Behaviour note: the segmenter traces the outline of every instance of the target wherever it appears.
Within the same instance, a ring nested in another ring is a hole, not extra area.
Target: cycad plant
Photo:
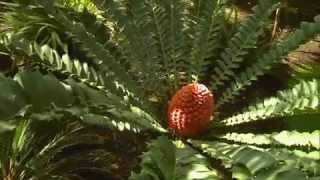
[[[269,18],[280,4],[277,0],[260,0],[258,5],[253,9],[254,14],[241,24],[233,24],[234,12],[227,0],[126,0],[86,1],[89,9],[71,1],[36,0],[18,1],[2,3],[3,7],[1,17],[1,48],[4,54],[11,57],[13,66],[1,76],[0,115],[2,137],[13,132],[17,134],[22,123],[40,123],[44,121],[71,123],[77,122],[84,125],[100,126],[117,131],[131,131],[137,134],[148,133],[150,138],[148,149],[142,156],[141,164],[132,171],[130,179],[157,179],[161,180],[184,179],[318,179],[320,175],[320,133],[319,129],[320,81],[316,76],[305,80],[301,79],[294,85],[268,96],[247,98],[242,94],[248,94],[247,89],[279,65],[285,56],[320,33],[320,22],[303,22],[300,27],[287,38],[278,42],[266,43],[269,32]],[[287,128],[276,128],[266,131],[257,131],[257,127],[279,122],[301,121],[314,127],[302,128],[292,125]],[[64,172],[56,173],[47,172],[46,177],[72,179],[77,177],[63,176]],[[30,179],[43,179],[36,169],[28,170]],[[1,157],[2,176],[6,178],[6,161],[7,157]],[[43,131],[50,131],[49,127],[43,125]],[[26,169],[32,167],[22,166]],[[93,154],[98,157],[103,155]]]

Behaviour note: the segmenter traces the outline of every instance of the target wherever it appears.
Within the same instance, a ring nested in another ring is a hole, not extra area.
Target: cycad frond
[[[290,62],[289,65],[293,70],[294,72],[293,74],[296,79],[311,79],[315,78],[320,79],[320,64],[316,62],[312,62],[312,61],[310,62]]]
[[[0,119],[4,119],[6,120],[14,117],[17,112],[18,112],[27,105],[27,99],[22,89],[17,83],[6,78],[1,74],[0,75],[0,86],[2,90],[0,97]]]
[[[93,58],[96,65],[100,65],[101,68],[105,71],[110,71],[114,73],[116,78],[115,79],[121,82],[133,82],[130,84],[136,84],[128,77],[127,73],[121,66],[114,58],[108,50],[104,48],[104,46],[96,41],[93,34],[92,34],[88,32],[83,24],[79,22],[77,23],[72,22],[68,17],[63,15],[65,13],[62,12],[58,13],[56,18],[65,23],[65,27],[69,30],[70,36],[73,37],[75,42],[81,43],[82,49],[88,53],[87,56]]]
[[[95,35],[86,29],[85,25],[81,22],[77,22],[76,20],[69,16],[59,9],[47,9],[48,13],[52,15],[55,21],[59,22],[61,26],[65,27],[67,32],[64,33],[68,34],[76,43],[78,43],[81,48],[81,50],[87,53],[86,55],[92,59],[95,65],[100,67],[104,72],[109,72],[110,76],[111,76],[117,81],[121,84],[121,82],[126,82],[126,86],[130,91],[134,91],[134,94],[144,96],[138,89],[137,85],[131,78],[119,62],[115,60],[114,56],[112,54],[109,50],[104,47],[104,45],[97,41]]]
[[[229,133],[224,135],[218,136],[217,137],[222,139],[223,140],[227,140],[235,143],[239,143],[241,144],[243,143],[257,146],[266,147],[281,147],[286,146],[294,148],[312,149],[319,150],[320,148],[319,135],[320,137],[320,131],[315,131],[311,133],[307,132],[302,132],[302,133],[295,131],[281,131],[283,132],[279,132],[270,134],[264,134],[242,133]]]
[[[155,140],[150,144],[150,150],[143,155],[142,165],[140,173],[136,174],[137,173],[132,174],[130,179],[134,180],[147,179],[161,179],[168,180],[175,179],[179,180],[206,179],[219,179],[218,174],[213,170],[209,168],[209,164],[203,156],[197,153],[193,150],[180,143],[180,148],[178,142],[174,144],[166,137],[162,136]]]
[[[81,11],[87,10],[91,13],[97,15],[97,16],[101,14],[96,6],[93,2],[92,0],[59,0],[59,3],[64,6],[73,8],[77,11],[83,12]]]
[[[223,163],[226,167],[239,167],[240,164],[240,168],[245,167],[245,171],[241,173],[243,173],[247,171],[246,175],[250,178],[264,179],[272,177],[276,179],[290,178],[293,172],[298,178],[307,179],[307,174],[313,174],[308,177],[313,177],[317,176],[317,171],[319,168],[316,164],[319,158],[313,159],[308,159],[294,155],[295,160],[291,161],[284,156],[284,155],[293,157],[292,156],[292,152],[287,149],[284,149],[280,151],[276,149],[262,149],[245,145],[234,145],[218,142],[196,141],[192,140],[191,143],[200,148],[211,156],[217,159],[221,159]],[[235,168],[233,177],[237,177],[237,172]],[[299,170],[302,166],[306,172]],[[310,167],[310,163],[313,164]]]
[[[86,63],[82,63],[78,60],[74,59],[71,59],[67,53],[61,56],[60,56],[58,52],[47,45],[40,46],[36,43],[25,42],[22,40],[16,41],[12,39],[11,45],[13,45],[19,49],[25,51],[25,53],[34,58],[35,62],[39,62],[43,66],[49,70],[66,75],[77,81],[82,82],[93,88],[104,93],[107,98],[104,100],[111,101],[108,103],[115,105],[119,108],[123,110],[123,112],[127,111],[127,115],[130,111],[132,116],[125,116],[126,118],[130,117],[133,121],[134,118],[141,117],[140,121],[144,121],[141,119],[147,119],[150,121],[154,121],[150,123],[155,125],[161,129],[159,124],[149,115],[137,107],[141,107],[141,104],[139,104],[139,100],[134,99],[130,99],[131,95],[130,92],[125,91],[115,82],[105,73],[101,73],[97,71]],[[129,103],[125,103],[125,100],[129,97]],[[93,103],[99,104],[97,101],[94,102],[90,100]],[[100,99],[99,102],[103,102]],[[121,114],[120,112],[117,113]],[[125,99],[120,98],[121,97]]]
[[[52,104],[58,107],[58,112],[71,112],[65,109],[59,110],[59,108],[66,108],[72,105],[76,102],[76,97],[80,97],[82,100],[86,100],[87,106],[81,107],[76,111],[79,114],[73,114],[77,117],[82,117],[87,113],[99,112],[97,116],[103,116],[105,119],[104,123],[108,126],[115,125],[116,127],[122,124],[126,124],[130,123],[134,126],[160,130],[161,131],[166,131],[156,123],[152,117],[137,107],[129,107],[110,104],[103,104],[103,111],[99,111],[99,107],[95,107],[101,102],[107,102],[108,100],[103,94],[99,96],[99,92],[91,92],[85,89],[86,86],[82,87],[73,82],[68,81],[67,84],[62,83],[53,76],[48,74],[44,76],[38,72],[24,72],[26,73],[17,74],[15,78],[16,82],[8,78],[4,78],[0,81],[4,91],[2,95],[11,95],[2,98],[0,105],[2,111],[7,112],[0,115],[2,115],[1,119],[4,120],[12,118],[21,114],[19,113],[25,113],[24,109],[31,105],[33,117],[41,120],[48,119],[60,116],[53,111],[44,113]],[[130,126],[126,125],[127,129],[136,130]],[[89,106],[93,102],[98,103],[94,106]],[[90,121],[89,117],[83,121],[87,122]],[[9,126],[10,126],[10,122],[3,124]],[[46,89],[42,88],[45,84]],[[19,99],[11,98],[13,97],[17,97]],[[75,93],[77,96],[73,97]],[[6,93],[11,93],[12,95],[8,94]]]
[[[101,171],[109,165],[108,160],[111,155],[101,151],[99,147],[104,145],[103,139],[99,139],[97,135],[89,131],[86,131],[84,127],[74,122],[72,123],[64,121],[35,121],[28,118],[17,123],[17,125],[15,129],[9,132],[1,133],[0,152],[1,161],[4,166],[3,168],[7,168],[7,164],[11,166],[6,170],[2,171],[2,177],[15,178],[20,180],[35,179],[56,179],[67,178],[77,173],[77,168],[90,168],[95,167],[97,171]],[[60,153],[66,150],[82,146],[80,145],[94,147],[90,154],[86,151],[81,151],[79,148],[79,155],[82,154],[81,158],[62,157]],[[98,151],[101,156],[97,157]],[[45,130],[50,127],[50,131]],[[61,171],[64,167],[66,171]],[[77,163],[77,167],[73,165]],[[33,169],[37,169],[36,173]]]
[[[220,159],[225,166],[229,168],[238,163],[247,167],[249,171],[253,174],[257,174],[261,170],[265,168],[269,168],[273,166],[276,162],[274,158],[269,154],[257,149],[254,149],[246,145],[235,145],[218,142],[194,141],[192,139],[191,143],[197,147],[198,147],[211,156],[217,159]]]
[[[106,18],[110,18],[112,28],[114,29],[113,36],[114,40],[118,42],[124,57],[131,66],[135,77],[146,86],[146,93],[149,95],[157,94],[157,96],[163,96],[167,99],[166,94],[168,90],[165,86],[169,84],[166,80],[169,73],[169,68],[165,69],[162,65],[171,63],[169,62],[168,47],[162,47],[160,42],[164,41],[168,42],[168,37],[162,37],[168,35],[167,29],[160,36],[159,28],[168,28],[168,20],[165,20],[166,25],[158,24],[159,18],[155,13],[157,11],[155,7],[161,8],[161,12],[165,15],[165,9],[159,6],[158,2],[152,1],[148,2],[140,1],[130,1],[126,2],[118,1],[107,1],[104,6]],[[157,84],[153,83],[154,80],[159,80]],[[176,48],[175,46],[171,46],[172,48]],[[155,91],[159,91],[159,93],[155,93]],[[166,16],[161,18],[167,18]],[[148,51],[144,50],[148,48]],[[164,20],[160,22],[163,23]]]
[[[257,41],[259,37],[263,32],[263,29],[266,24],[268,19],[272,13],[279,5],[277,0],[260,0],[258,4],[254,9],[254,15],[250,16],[246,22],[241,25],[236,33],[232,36],[227,45],[227,46],[221,54],[221,60],[217,60],[217,67],[214,68],[215,73],[212,76],[213,81],[212,84],[212,90],[218,90],[218,88],[225,84],[225,82],[236,77],[234,70],[238,68],[243,60],[244,62],[244,55],[248,54],[250,49],[256,48]]]
[[[56,106],[65,107],[72,104],[74,100],[74,98],[71,93],[67,86],[59,81],[52,75],[47,75],[43,76],[38,72],[26,72],[15,75],[15,81],[9,78],[1,77],[1,83],[3,90],[3,95],[10,95],[6,97],[2,96],[1,106],[5,112],[1,113],[4,116],[0,119],[5,119],[12,118],[17,113],[28,105],[32,105],[35,112],[39,112],[45,109],[51,104],[55,104]],[[45,86],[49,89],[43,89],[42,86]]]
[[[308,81],[302,81],[296,85],[291,89],[279,92],[277,96],[269,98],[263,101],[248,107],[248,109],[242,113],[223,120],[222,123],[228,125],[234,125],[253,121],[264,120],[269,118],[280,117],[293,116],[302,115],[306,115],[306,119],[308,117],[307,114],[319,113],[318,108],[319,110],[320,101],[319,88],[320,80],[315,79]]]
[[[22,3],[24,5],[14,3],[0,2],[0,4],[9,9],[10,10],[2,12],[0,21],[3,26],[4,27],[0,29],[2,34],[2,32],[6,32],[15,33],[15,37],[21,37],[25,39],[41,40],[45,42],[45,40],[50,39],[48,36],[52,30],[58,31],[61,27],[55,20],[48,17],[43,8],[41,8],[38,6],[32,6],[34,5],[27,6]],[[27,4],[30,2],[26,2]]]
[[[183,2],[179,2],[170,0],[160,1],[154,0],[144,2],[146,6],[147,17],[149,20],[149,28],[150,33],[148,33],[149,39],[147,40],[155,50],[151,51],[152,55],[154,61],[159,67],[160,76],[164,86],[168,86],[168,89],[164,89],[164,93],[172,93],[169,89],[176,89],[179,85],[179,71],[185,67],[181,67],[182,63],[180,62],[184,61],[184,48],[186,44],[184,43],[185,39],[185,34],[183,31],[183,21],[182,16],[184,12],[185,5]],[[169,97],[165,97],[166,99]]]
[[[312,23],[308,23],[304,22],[301,26],[299,30],[292,34],[286,39],[282,42],[278,43],[276,46],[271,48],[268,52],[264,54],[253,64],[248,67],[238,75],[232,83],[229,88],[226,89],[219,99],[218,107],[226,103],[230,103],[235,97],[239,96],[241,91],[252,84],[252,82],[257,80],[259,76],[261,76],[265,74],[267,70],[270,70],[274,64],[280,63],[282,58],[287,55],[291,51],[296,49],[303,43],[312,38],[320,32],[320,23],[318,22]]]
[[[222,31],[224,27],[225,22],[225,1],[219,1],[205,0],[203,1],[194,1],[194,7],[193,12],[190,12],[191,20],[189,25],[192,31],[190,32],[192,47],[191,52],[191,56],[188,63],[190,63],[189,76],[201,76],[195,79],[200,79],[204,77],[205,72],[208,70],[208,66],[215,57],[216,59],[216,54],[220,47],[221,39],[219,35]]]
[[[34,42],[33,44],[30,42],[25,42],[24,45],[30,44],[28,49],[20,49],[25,51],[29,56],[37,58],[42,65],[51,71],[60,73],[68,76],[72,78],[77,81],[82,82],[93,88],[105,93],[106,97],[114,103],[118,104],[122,102],[127,100],[119,97],[127,97],[131,95],[126,93],[129,93],[124,91],[119,87],[118,88],[116,82],[112,82],[106,73],[101,73],[95,70],[92,66],[88,65],[88,63],[84,62],[83,63],[77,59],[71,59],[67,53],[61,56],[56,50],[47,45],[40,46],[40,45]],[[23,42],[20,40],[16,46],[21,46]],[[132,101],[130,104],[138,105]],[[37,61],[35,58],[35,62]]]
[[[267,150],[269,153],[273,154],[275,158],[279,161],[285,162],[295,168],[300,168],[304,171],[309,173],[309,177],[315,177],[320,175],[320,166],[318,162],[319,162],[320,158],[318,151],[319,150],[314,151],[306,152],[299,150],[288,151],[287,149],[273,148],[271,148]]]

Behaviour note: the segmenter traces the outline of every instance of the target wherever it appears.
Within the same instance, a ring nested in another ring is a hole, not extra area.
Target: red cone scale
[[[212,113],[213,113],[214,103],[213,95],[205,85],[196,83],[193,83],[182,87],[173,97],[170,103],[168,110],[168,120],[169,128],[173,130],[177,134],[181,136],[193,136],[197,135],[202,132],[208,127]]]

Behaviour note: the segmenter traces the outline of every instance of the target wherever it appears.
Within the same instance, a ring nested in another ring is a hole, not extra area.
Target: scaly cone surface
[[[204,131],[208,127],[214,107],[214,99],[212,94],[208,88],[205,85],[197,83],[193,83],[182,87],[173,97],[169,105],[168,112],[168,120],[169,128],[176,134],[182,136],[195,136]]]

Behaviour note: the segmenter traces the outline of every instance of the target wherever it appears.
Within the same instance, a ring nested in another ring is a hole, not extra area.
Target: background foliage
[[[269,42],[272,29],[271,18],[276,10],[282,6],[278,0],[260,0],[253,10],[253,14],[241,23],[236,23],[236,12],[230,1],[222,0],[116,0],[97,1],[47,0],[10,1],[1,1],[1,32],[0,37],[1,63],[7,64],[7,68],[1,68],[0,83],[0,175],[4,180],[27,179],[125,179],[161,179],[165,180],[180,179],[318,179],[320,175],[320,133],[319,129],[320,83],[317,65],[299,63],[293,64],[296,72],[290,76],[290,82],[266,95],[251,88],[261,84],[281,66],[285,66],[283,59],[300,46],[318,36],[320,32],[320,22],[302,22],[299,28],[283,39]],[[167,105],[171,97],[181,86],[193,82],[204,83],[214,92],[216,103],[212,124],[208,131],[194,138],[178,138],[167,129],[166,116]],[[127,162],[120,158],[121,151],[132,160]]]

